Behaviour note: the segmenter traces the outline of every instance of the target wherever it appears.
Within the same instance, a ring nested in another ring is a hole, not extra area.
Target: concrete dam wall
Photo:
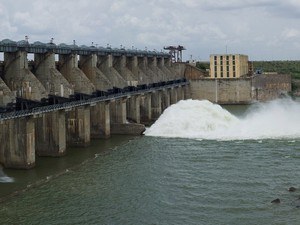
[[[191,80],[190,81],[189,93],[191,94],[188,97],[195,99],[206,99],[212,102],[223,104],[250,104],[255,101],[269,101],[291,92],[291,76],[284,74],[275,74],[269,75],[261,74],[252,77],[235,79],[217,79],[199,78]]]
[[[5,144],[0,145],[0,164],[7,168],[29,169],[35,166],[35,157],[40,156],[60,157],[66,154],[66,149],[71,146],[88,146],[93,138],[108,138],[113,134],[125,134],[140,135],[145,129],[145,124],[149,124],[156,120],[169,105],[186,98],[188,82],[184,78],[184,67],[172,63],[170,54],[156,52],[103,49],[57,46],[39,43],[34,45],[27,43],[17,43],[5,40],[0,43],[0,51],[4,52],[4,61],[1,65],[0,92],[0,141]],[[33,53],[34,59],[29,62],[27,58],[28,53]]]

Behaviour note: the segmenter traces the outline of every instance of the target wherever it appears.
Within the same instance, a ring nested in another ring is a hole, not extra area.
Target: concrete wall
[[[288,94],[291,90],[291,79],[290,75],[273,74],[271,75],[258,75],[251,78],[222,79],[205,79],[191,80],[190,83],[189,94],[190,98],[195,99],[206,99],[210,101],[222,104],[248,104],[254,101],[267,101],[275,99],[279,97],[283,94]]]
[[[278,98],[281,95],[290,93],[292,89],[291,86],[291,76],[286,74],[260,74],[262,75],[257,75],[253,77],[253,88],[252,90],[253,100],[264,101],[266,101]]]
[[[196,67],[189,64],[185,64],[181,63],[182,64],[176,63],[180,65],[182,65],[178,68],[183,67],[184,67],[184,72],[183,70],[184,76],[184,77],[188,79],[189,80],[194,80],[201,79],[208,76],[208,73],[206,73],[202,71]],[[182,73],[182,71],[178,71],[181,73]]]
[[[252,102],[251,90],[252,92],[251,83],[251,78],[245,78],[243,79],[204,79],[194,80],[190,81],[190,95],[192,99],[206,99],[212,102],[223,104],[243,104]]]

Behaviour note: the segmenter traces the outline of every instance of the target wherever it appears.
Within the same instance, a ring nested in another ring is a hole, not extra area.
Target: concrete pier
[[[3,79],[6,84],[10,89],[11,91],[15,92],[17,96],[28,99],[35,100],[41,100],[39,99],[49,96],[45,88],[40,82],[28,68],[27,52],[23,51],[18,51],[16,52],[4,52],[4,75]]]
[[[150,79],[148,77],[139,66],[139,61],[137,56],[130,56],[132,57],[127,57],[128,67],[133,74],[136,79],[137,79],[139,85],[140,84],[145,84],[150,83]]]
[[[151,103],[152,115],[152,119],[156,120],[157,119],[158,119],[162,112],[162,92],[160,91],[156,91],[152,93],[151,98]]]
[[[152,93],[149,93],[141,95],[140,109],[141,123],[144,124],[149,125],[152,121],[152,117],[151,98],[151,94]]]
[[[155,73],[157,77],[157,81],[160,82],[158,81],[166,80],[167,77],[166,76],[162,70],[158,67],[157,62],[157,57],[151,57],[153,58],[148,58],[148,65],[151,70]]]
[[[91,138],[109,138],[110,136],[110,105],[109,101],[105,102],[102,102],[90,107],[91,111]]]
[[[80,55],[79,67],[84,73],[92,83],[93,83],[97,90],[105,90],[109,89],[113,87],[113,85],[110,81],[101,70],[97,67],[98,57],[96,54],[91,54],[93,55]]]
[[[146,57],[138,57],[138,63],[139,67],[147,77],[149,83],[153,83],[158,82],[158,75],[154,73],[148,65],[148,58]]]
[[[55,54],[53,53],[45,53],[43,54],[35,54],[34,56],[35,68],[34,74],[43,85],[46,89],[49,94],[56,95],[63,97],[68,97],[75,92],[72,86],[56,68],[55,61]]]
[[[77,54],[69,54],[65,55],[59,55],[59,70],[62,74],[72,86],[73,87],[75,92],[86,93],[84,94],[89,94],[93,93],[96,89],[94,85],[78,67],[78,58]]]
[[[162,58],[158,58],[157,61],[157,65],[159,69],[163,72],[166,78],[166,80],[171,80],[173,79],[173,75],[171,71],[165,66],[165,60],[162,56]]]
[[[128,120],[133,122],[136,123],[140,123],[141,119],[140,112],[141,98],[142,97],[138,95],[130,97],[127,101],[127,116]]]
[[[132,99],[131,102],[130,106],[136,111],[130,114],[133,117],[133,121],[127,121],[127,102],[131,100],[126,97],[123,98],[110,103],[111,117],[111,122],[110,126],[111,130],[111,134],[117,134],[136,135],[140,135],[144,132],[145,128],[145,125],[143,124],[138,123],[140,119],[137,117],[139,117],[139,113],[137,111],[139,107],[139,98]]]
[[[128,69],[127,64],[127,57],[124,55],[117,57],[113,57],[114,61],[113,63],[114,67],[117,71],[122,77],[126,82],[127,80],[127,86],[136,86],[138,83],[138,78]]]
[[[90,108],[89,106],[81,106],[83,107],[78,107],[72,110],[67,112],[67,121],[66,119],[67,127],[67,146],[80,147],[84,147],[89,145],[90,143]]]
[[[171,88],[170,91],[170,103],[173,104],[177,103],[178,99],[177,93],[177,89],[175,88]]]
[[[182,87],[179,87],[175,88],[175,89],[177,93],[177,102],[181,100],[184,100],[185,98],[185,93],[183,88]]]
[[[35,166],[35,132],[34,119],[31,117],[24,117],[16,119],[7,120],[0,123],[0,143],[1,141],[0,150],[0,163],[6,168],[10,168],[27,169],[31,168]]]
[[[125,124],[127,121],[127,112],[126,107],[127,97],[124,97],[124,98],[113,101],[110,104],[111,117],[111,122],[114,123],[121,124]]]
[[[118,72],[113,66],[113,56],[111,55],[106,55],[104,56],[98,56],[98,60],[97,64],[99,68],[110,82],[113,86],[121,88],[128,86],[127,83],[127,82]]]
[[[162,102],[161,106],[162,104],[161,108],[162,106],[162,112],[171,105],[170,91],[168,89],[164,89],[163,91],[162,89]]]
[[[65,155],[66,151],[66,113],[62,109],[58,111],[51,112],[44,114],[40,115],[39,117],[35,119],[35,124],[36,138],[35,136],[36,144],[36,151],[37,155],[42,156],[51,156],[56,157],[60,156]]]

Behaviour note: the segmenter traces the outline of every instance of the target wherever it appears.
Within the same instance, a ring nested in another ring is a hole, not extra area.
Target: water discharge
[[[300,103],[289,99],[279,99],[265,103],[258,103],[251,106],[244,116],[239,118],[233,115],[219,105],[210,102],[206,100],[183,100],[167,108],[157,121],[149,128],[145,131],[145,135],[150,136],[173,137],[199,139],[218,140],[234,140],[257,139],[289,139],[300,138]]]
[[[0,166],[0,183],[9,183],[14,182],[14,179],[10,177],[7,176],[3,171],[1,165]]]

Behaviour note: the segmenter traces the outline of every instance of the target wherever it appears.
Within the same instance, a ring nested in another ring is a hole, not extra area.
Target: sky
[[[94,45],[106,47],[108,44],[114,48],[124,47],[129,49],[134,48],[161,51],[164,46],[175,45],[182,45],[187,49],[183,52],[184,60],[192,59],[204,61],[209,59],[209,54],[244,54],[249,55],[250,60],[300,60],[300,0],[50,0],[15,0],[11,1],[5,0],[0,0],[0,40],[9,39],[16,41],[23,40],[27,34],[30,43],[37,41],[48,43],[52,37],[56,43],[72,44],[74,39],[77,45]]]

